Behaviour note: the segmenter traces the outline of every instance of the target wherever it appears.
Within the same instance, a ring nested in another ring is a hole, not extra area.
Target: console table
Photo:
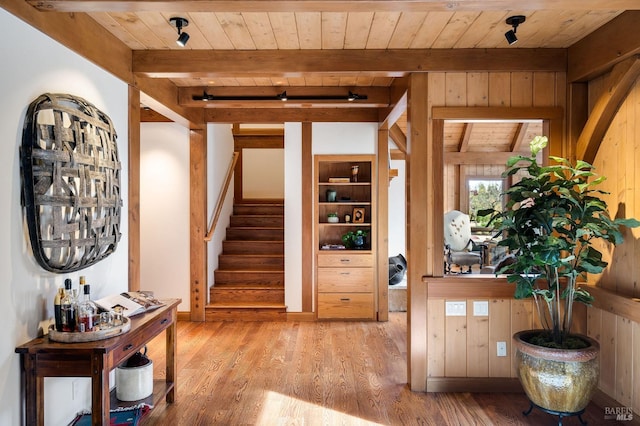
[[[23,375],[27,425],[44,425],[44,377],[91,377],[92,425],[110,425],[110,404],[109,373],[131,355],[143,348],[145,344],[166,329],[166,380],[154,380],[153,398],[153,406],[165,396],[167,403],[174,403],[175,396],[174,389],[176,377],[176,331],[177,309],[180,299],[164,300],[165,305],[147,313],[131,317],[131,329],[126,333],[104,340],[79,343],[61,343],[52,341],[46,336],[35,339],[16,348],[16,352],[20,354]],[[137,402],[123,403],[123,405],[134,406]]]

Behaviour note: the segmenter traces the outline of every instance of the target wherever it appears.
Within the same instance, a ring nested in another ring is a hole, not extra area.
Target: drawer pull
[[[343,302],[349,302],[350,300],[350,298],[341,298],[340,300]]]
[[[167,320],[169,319],[166,318],[162,319],[160,323],[162,324],[160,325],[163,325],[167,323],[169,321]]]
[[[123,348],[124,353],[125,352],[131,350],[133,348],[133,344],[129,344],[127,345]]]
[[[340,275],[344,275],[345,276],[350,275],[350,272],[341,272]]]
[[[341,261],[339,262],[346,263],[350,262],[350,259],[346,258],[344,258],[339,260]]]

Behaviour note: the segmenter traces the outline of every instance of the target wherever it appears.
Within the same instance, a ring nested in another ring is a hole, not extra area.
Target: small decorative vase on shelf
[[[345,214],[344,217],[344,222],[346,223],[350,223],[351,221],[351,216],[349,214]]]
[[[337,193],[336,191],[332,189],[328,189],[326,192],[326,198],[327,202],[336,202]]]
[[[337,214],[338,213],[329,213],[327,217],[327,222],[330,223],[339,223],[339,218]]]

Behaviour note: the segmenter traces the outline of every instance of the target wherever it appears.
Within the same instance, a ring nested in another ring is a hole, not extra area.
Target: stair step
[[[237,240],[233,241],[229,240],[225,240],[223,243],[223,254],[284,254],[284,241],[245,241]]]
[[[227,285],[225,286],[216,285],[210,289],[210,299],[213,304],[217,305],[240,302],[247,304],[254,304],[258,302],[277,304],[281,304],[284,299],[284,290],[283,286],[257,286],[244,286],[236,287]]]
[[[284,241],[284,228],[262,228],[240,227],[230,228],[232,227],[226,229],[226,239],[229,240],[256,241]]]
[[[244,254],[220,254],[218,270],[273,270],[280,271],[284,270],[284,255]]]
[[[253,215],[257,214],[268,215],[284,215],[284,204],[266,204],[256,203],[254,204],[238,204],[234,205],[233,212],[234,215]]]
[[[236,303],[231,303],[209,304],[205,306],[205,321],[286,321],[286,305],[280,303],[276,304],[272,303],[256,303],[248,304],[241,301]]]
[[[218,270],[220,269],[214,271],[215,286],[222,284],[235,284],[258,285],[284,285],[284,271],[264,270],[255,270],[250,271],[244,270]]]
[[[230,219],[230,227],[247,227],[270,228],[284,228],[284,215],[233,215]]]

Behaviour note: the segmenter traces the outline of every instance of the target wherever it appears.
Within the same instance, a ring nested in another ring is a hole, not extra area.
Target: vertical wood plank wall
[[[640,162],[640,81],[637,81],[618,111],[604,138],[593,163],[598,174],[607,177],[601,188],[610,193],[605,197],[612,217],[634,217],[640,220],[640,170],[638,166]],[[587,324],[587,334],[599,341],[601,346],[601,359],[600,390],[626,407],[633,407],[634,412],[640,412],[640,324],[617,314],[591,307],[588,311]],[[640,229],[636,228],[625,233],[625,242],[615,248],[600,246],[604,258],[610,262],[608,269],[600,276],[590,277],[590,281],[597,282],[600,286],[618,294],[629,297],[640,297]],[[600,95],[608,89],[604,84],[606,75],[589,83],[589,108],[590,112]]]
[[[530,302],[507,299],[489,300],[489,317],[474,317],[468,313],[466,317],[445,317],[444,312],[445,299],[431,299],[422,289],[425,284],[417,280],[418,276],[431,276],[434,266],[426,262],[414,262],[409,258],[409,324],[426,324],[426,337],[415,335],[410,337],[410,385],[413,390],[427,390],[429,378],[484,377],[513,377],[511,356],[496,358],[496,341],[507,341],[508,354],[511,354],[511,335],[515,330],[530,328],[533,316]],[[564,73],[546,72],[484,72],[428,73],[428,117],[431,117],[431,107],[475,106],[486,107],[566,107],[566,77]],[[440,187],[431,187],[428,191],[441,191],[441,208],[459,205],[459,185],[450,185],[450,190],[444,187],[451,182],[457,182],[461,172],[443,168],[443,180],[448,183]],[[410,257],[417,250],[423,254],[424,246],[430,241],[417,241],[411,227],[408,234],[412,236],[407,249]],[[564,153],[562,134],[554,128],[555,156]],[[437,231],[429,220],[421,221],[427,228],[427,234]],[[409,154],[410,159],[427,153],[421,149]],[[442,250],[440,242],[433,240],[434,247],[426,250]],[[424,209],[427,215],[441,213],[434,210]],[[434,165],[433,159],[427,158],[423,164]],[[427,139],[430,145],[434,142],[432,134],[428,134]],[[473,309],[473,299],[467,302],[468,309]],[[410,192],[410,203],[415,203],[414,194]],[[414,217],[410,217],[409,225],[415,225]],[[411,271],[412,267],[421,267],[420,271]],[[414,105],[409,98],[409,110]],[[414,149],[409,140],[410,150]]]

